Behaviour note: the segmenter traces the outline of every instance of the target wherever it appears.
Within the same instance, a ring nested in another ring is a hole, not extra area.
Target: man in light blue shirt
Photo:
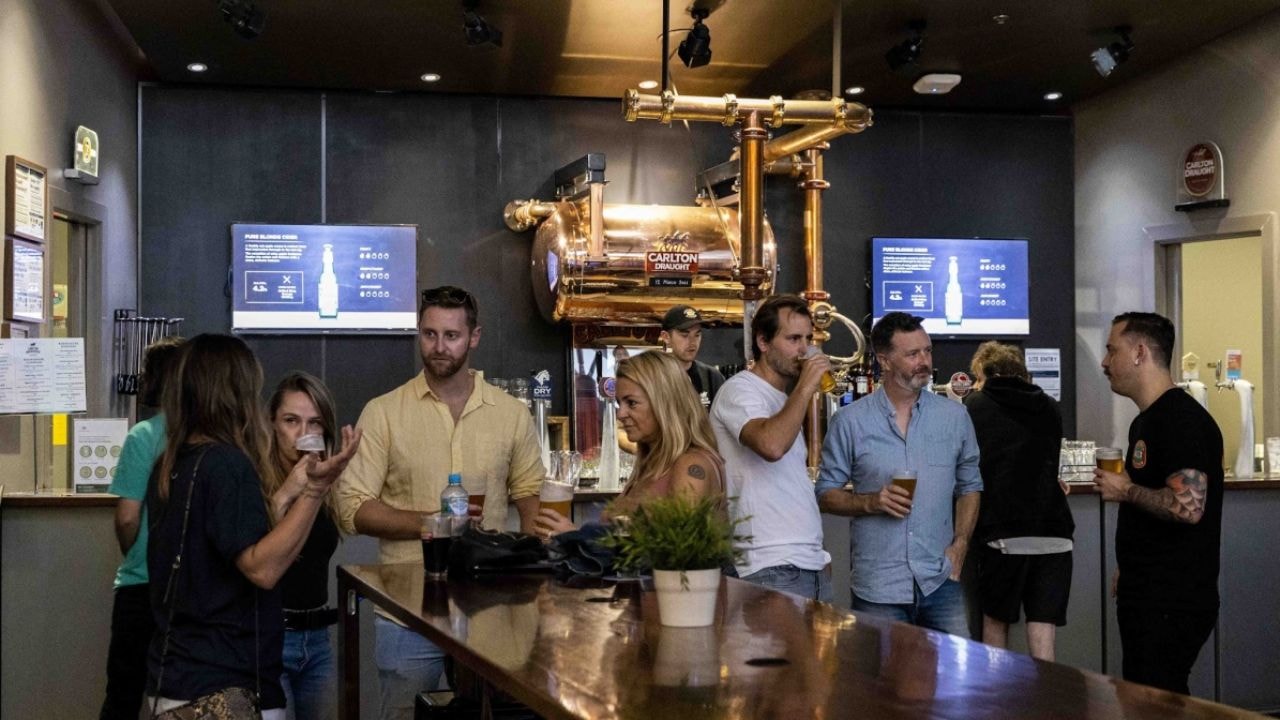
[[[963,405],[922,390],[932,381],[932,344],[919,318],[900,312],[887,313],[872,329],[871,340],[882,370],[883,386],[836,414],[828,429],[816,491],[822,512],[851,517],[852,609],[966,637],[969,633],[959,578],[979,508],[982,485],[977,441],[970,418]],[[917,478],[914,493],[890,482],[896,470],[914,470]]]

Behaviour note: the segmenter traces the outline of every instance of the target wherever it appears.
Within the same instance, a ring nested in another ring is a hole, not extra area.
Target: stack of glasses
[[[1069,483],[1092,483],[1095,464],[1095,441],[1069,440],[1063,439],[1061,444],[1059,466],[1059,476],[1062,481]]]

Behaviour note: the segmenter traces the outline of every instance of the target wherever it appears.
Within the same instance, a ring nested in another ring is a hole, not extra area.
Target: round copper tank
[[[534,293],[541,312],[548,320],[624,325],[657,324],[669,308],[680,303],[698,309],[709,323],[742,324],[741,284],[739,280],[740,234],[737,210],[712,207],[604,204],[603,257],[589,258],[590,233],[589,202],[584,200],[556,203],[555,211],[539,225],[532,251],[531,272]],[[650,252],[696,253],[697,269],[695,273],[646,272],[646,254]],[[772,231],[766,219],[763,230],[763,264],[768,274],[762,289],[766,295],[772,292],[776,254]],[[688,281],[689,287],[668,286]]]

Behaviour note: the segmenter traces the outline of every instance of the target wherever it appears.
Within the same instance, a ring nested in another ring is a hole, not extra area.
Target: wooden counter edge
[[[108,493],[83,493],[79,494],[65,493],[41,493],[21,492],[15,493],[9,492],[0,497],[0,508],[8,509],[12,507],[27,508],[92,507],[114,507],[119,499],[116,495]]]

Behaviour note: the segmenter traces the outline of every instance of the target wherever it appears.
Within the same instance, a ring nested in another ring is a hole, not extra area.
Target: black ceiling
[[[659,79],[662,3],[656,0],[482,0],[479,13],[503,32],[503,47],[468,47],[464,42],[462,0],[252,0],[267,18],[262,34],[251,41],[238,36],[222,18],[218,0],[106,0],[141,48],[153,77],[162,81],[233,85],[617,98],[643,79]],[[872,106],[1053,113],[1123,82],[1280,7],[1280,0],[946,0],[844,0],[841,6],[841,85],[867,88],[858,100]],[[693,0],[714,7],[709,18],[713,55],[710,65],[690,70],[673,59],[670,77],[680,93],[701,95],[793,96],[805,90],[832,88],[832,20],[835,4],[830,0]],[[1130,25],[1135,46],[1130,59],[1105,80],[1092,69],[1089,52],[1115,40],[1112,27]],[[884,59],[885,52],[908,37],[907,24],[918,18],[928,23],[919,65],[892,72]],[[910,89],[920,73],[958,72],[964,79],[950,95],[920,96]],[[671,52],[687,32],[690,1],[671,0]],[[203,75],[193,75],[185,67],[196,60],[211,66]],[[429,86],[418,78],[427,71],[441,74],[441,81]],[[1064,93],[1057,103],[1042,98],[1049,90]]]

